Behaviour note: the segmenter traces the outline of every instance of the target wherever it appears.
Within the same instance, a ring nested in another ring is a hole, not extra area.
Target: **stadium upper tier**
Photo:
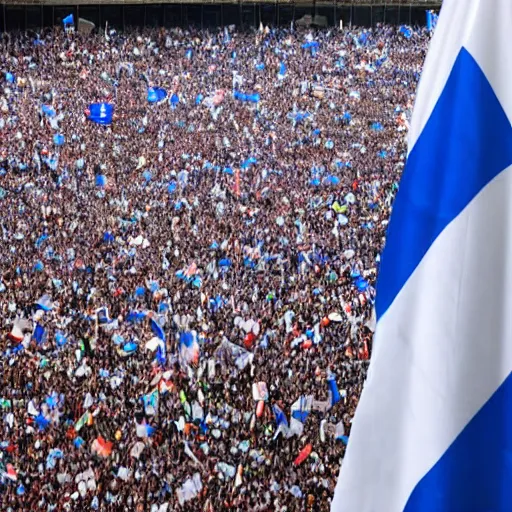
[[[71,5],[84,4],[88,5],[95,4],[119,4],[123,5],[144,4],[160,4],[165,3],[182,4],[255,4],[270,3],[280,5],[327,5],[348,6],[352,5],[357,6],[424,6],[427,8],[440,6],[443,0],[260,0],[256,1],[244,0],[172,0],[172,2],[163,2],[160,0],[92,0],[6,0],[1,2],[4,5]]]

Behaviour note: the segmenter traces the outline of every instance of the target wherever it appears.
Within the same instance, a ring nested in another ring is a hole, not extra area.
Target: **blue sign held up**
[[[113,113],[113,105],[108,103],[97,103],[89,105],[87,118],[91,121],[98,124],[107,125],[112,123]]]

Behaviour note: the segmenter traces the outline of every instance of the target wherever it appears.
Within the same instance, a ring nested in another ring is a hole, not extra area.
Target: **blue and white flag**
[[[41,296],[35,303],[35,309],[38,310],[42,310],[46,312],[51,311],[53,308],[53,304],[51,299],[50,296],[45,294],[46,295]]]
[[[380,268],[376,305],[377,324],[370,370],[356,413],[332,506],[332,512],[502,512],[512,510],[512,401],[512,243],[512,125],[512,67],[511,36],[512,4],[509,0],[445,0],[420,82],[409,138],[409,155],[393,209]]]
[[[113,113],[113,105],[106,103],[97,103],[89,105],[87,118],[91,121],[95,123],[100,124],[107,125],[112,123]]]
[[[180,333],[179,344],[179,351],[180,357],[183,362],[187,364],[192,363],[197,363],[199,358],[200,348],[197,339],[197,335],[196,331],[187,331]]]
[[[108,308],[104,306],[97,309],[96,312],[98,322],[100,325],[104,325],[110,323],[111,321],[109,315]]]
[[[51,118],[56,116],[56,114],[55,110],[52,106],[43,104],[41,108],[43,114],[46,116]]]
[[[147,101],[150,103],[154,103],[159,102],[163,100],[167,97],[167,91],[164,89],[160,87],[149,87],[147,91]]]
[[[158,315],[154,314],[150,319],[150,326],[153,333],[156,337],[164,341],[165,341],[165,333],[163,328],[163,324],[165,323],[164,317],[162,315]]]
[[[276,404],[272,406],[275,417],[277,427],[279,427],[283,425],[288,428],[289,424],[285,414],[281,408]]]
[[[311,395],[306,396],[302,395],[292,404],[291,409],[291,417],[304,424],[311,411],[312,407],[312,403],[313,399]]]

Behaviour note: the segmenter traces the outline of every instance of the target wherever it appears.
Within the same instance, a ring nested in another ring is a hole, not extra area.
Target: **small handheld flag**
[[[75,24],[74,23],[74,18],[73,14],[71,14],[67,16],[63,19],[63,22],[64,26],[71,25]]]

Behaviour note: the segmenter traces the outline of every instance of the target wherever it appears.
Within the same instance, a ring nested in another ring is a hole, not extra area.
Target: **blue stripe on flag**
[[[445,87],[420,137],[410,153],[393,209],[386,246],[382,256],[376,303],[377,317],[381,318],[441,232],[455,219],[475,196],[495,177],[512,164],[512,127],[489,82],[476,62],[466,49],[462,48],[457,58]]]
[[[151,325],[151,329],[155,336],[164,341],[165,341],[165,334],[163,329],[161,326],[155,319],[151,318],[150,325]]]
[[[512,508],[512,423],[512,373],[467,425],[440,459],[420,481],[409,498],[404,512],[509,512]]]

